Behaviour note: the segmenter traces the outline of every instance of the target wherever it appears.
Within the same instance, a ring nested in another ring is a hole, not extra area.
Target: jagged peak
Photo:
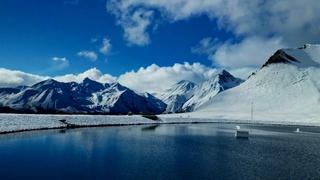
[[[123,90],[127,90],[128,88],[122,85],[118,82],[114,82],[110,84],[110,87],[113,88],[117,88],[117,89],[122,91]]]
[[[60,84],[62,82],[59,82],[53,79],[47,79],[45,80],[40,82],[33,85],[33,87],[37,86],[52,85],[56,84]]]
[[[102,84],[98,82],[89,78],[90,77],[87,77],[83,79],[82,84]]]
[[[267,66],[271,64],[284,63],[290,63],[294,61],[298,61],[295,58],[287,54],[284,49],[280,49],[276,51],[266,62],[262,67],[263,67]]]
[[[310,44],[306,44],[302,47],[298,48],[292,48],[280,49],[275,52],[266,62],[267,63],[263,64],[262,68],[267,66],[271,64],[288,64],[295,65],[299,67],[307,67],[314,66],[318,67],[320,66],[319,61],[320,63],[320,45],[316,44],[317,45]]]
[[[231,73],[224,69],[223,68],[220,72],[219,74],[218,72],[218,76],[223,76],[230,77],[234,77]]]
[[[179,85],[184,84],[196,84],[194,82],[187,80],[182,80],[177,83],[175,83]]]
[[[197,86],[197,84],[191,81],[187,80],[182,80],[177,83],[173,85],[168,89],[167,88],[167,92],[172,92],[181,91],[185,93],[191,90]]]

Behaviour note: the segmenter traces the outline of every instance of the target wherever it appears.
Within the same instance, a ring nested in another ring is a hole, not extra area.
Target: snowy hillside
[[[159,96],[159,100],[160,98],[163,102],[167,104],[167,107],[166,112],[181,112],[182,110],[183,105],[195,94],[195,90],[197,87],[198,86],[194,83],[189,81],[183,80],[174,85],[169,89],[165,92]]]
[[[184,80],[174,85],[164,93],[158,96],[161,100],[167,104],[166,112],[185,112],[192,111],[197,108],[211,99],[219,93],[230,88],[237,86],[244,81],[243,80],[233,77],[230,73],[225,70],[223,70],[216,74],[213,78],[202,83],[198,85],[192,82]]]
[[[214,114],[224,118],[243,118],[250,119],[251,103],[253,108],[254,118],[259,119],[267,119],[271,117],[295,118],[300,117],[315,119],[320,117],[320,45],[305,45],[303,48],[278,50],[274,55],[270,57],[260,70],[259,70],[246,81],[239,86],[223,92],[213,98],[198,109],[197,114]]]
[[[0,89],[0,105],[6,107],[27,112],[54,112],[77,113],[96,113],[119,114],[127,114],[128,112],[137,113],[162,113],[165,109],[166,105],[158,99],[150,95],[147,96],[138,94],[131,90],[117,83],[109,84],[102,84],[87,78],[80,84],[74,82],[68,83],[63,83],[50,79],[36,84],[30,87],[22,88],[4,88]]]
[[[194,110],[209,101],[219,93],[228,89],[235,87],[239,85],[244,81],[242,79],[236,78],[230,74],[230,73],[225,70],[222,70],[221,72],[216,75],[216,77],[201,84],[197,87],[196,92],[183,106],[182,109],[189,112]]]

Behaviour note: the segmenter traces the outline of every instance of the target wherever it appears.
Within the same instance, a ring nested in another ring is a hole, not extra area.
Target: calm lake
[[[250,136],[249,140],[238,139],[234,138],[235,124],[183,124],[179,125],[135,126],[88,128],[65,130],[56,130],[38,131],[0,135],[0,179],[52,179],[56,180],[61,179],[197,179],[318,179],[320,175],[320,129],[313,127],[300,127],[300,133],[294,133],[296,127],[278,126],[240,126],[250,130]]]

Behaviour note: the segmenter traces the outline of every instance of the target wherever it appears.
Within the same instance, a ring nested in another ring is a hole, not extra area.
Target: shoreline
[[[160,120],[156,121],[145,118],[141,116],[102,116],[72,115],[74,116],[66,115],[21,115],[23,120],[16,120],[17,114],[5,114],[5,116],[0,116],[0,135],[24,132],[35,131],[39,131],[59,129],[78,129],[83,128],[106,127],[132,126],[153,125],[160,125],[164,124],[168,125],[173,124],[226,124],[262,126],[293,127],[320,127],[320,123],[308,123],[294,122],[284,121],[280,122],[270,121],[258,121],[250,122],[247,120],[216,119],[193,118],[173,117],[166,117],[160,116]],[[66,120],[67,124],[62,123],[60,120]],[[11,117],[6,120],[3,119],[7,117]]]

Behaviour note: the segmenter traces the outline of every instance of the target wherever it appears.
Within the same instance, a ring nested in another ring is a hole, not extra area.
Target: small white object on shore
[[[245,130],[241,130],[240,128],[241,127],[237,125],[236,128],[235,137],[238,138],[248,139],[249,137],[249,131]]]

